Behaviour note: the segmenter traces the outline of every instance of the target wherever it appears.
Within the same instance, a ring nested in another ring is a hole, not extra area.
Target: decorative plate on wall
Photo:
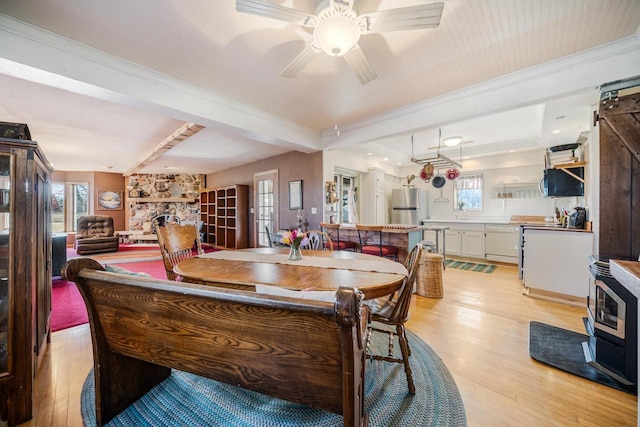
[[[98,202],[99,206],[105,209],[120,209],[122,205],[122,200],[120,192],[110,191],[98,191]]]

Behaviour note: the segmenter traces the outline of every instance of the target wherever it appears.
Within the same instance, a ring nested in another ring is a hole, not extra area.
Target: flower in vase
[[[298,248],[302,245],[304,246],[308,244],[309,241],[305,233],[297,230],[292,230],[294,231],[287,232],[283,235],[282,239],[282,243],[290,246],[293,248]]]

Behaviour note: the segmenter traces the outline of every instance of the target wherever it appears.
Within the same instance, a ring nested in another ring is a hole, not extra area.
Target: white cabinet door
[[[529,288],[558,293],[583,298],[587,298],[589,285],[589,263],[588,256],[593,253],[593,233],[552,230],[543,230],[525,229],[524,240],[524,285]]]
[[[446,242],[446,255],[454,255],[461,256],[461,232],[456,230],[445,230]]]
[[[487,260],[513,263],[518,264],[518,259],[519,231],[518,227],[503,225],[486,225],[485,246],[486,258]]]
[[[485,251],[484,232],[478,231],[463,231],[461,238],[461,255],[466,257],[477,258],[485,258]]]

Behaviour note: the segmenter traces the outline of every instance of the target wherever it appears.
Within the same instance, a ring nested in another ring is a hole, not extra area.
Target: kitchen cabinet
[[[359,212],[360,219],[360,223],[366,224],[383,225],[388,224],[388,209],[386,200],[385,183],[385,175],[384,171],[377,169],[371,169],[364,179],[362,198],[362,212]]]
[[[465,257],[478,258],[485,258],[485,237],[483,231],[462,231],[460,239],[461,243],[461,256]]]
[[[535,295],[560,299],[573,300],[580,304],[585,304],[589,286],[589,262],[588,258],[593,252],[593,233],[585,231],[574,231],[558,229],[548,229],[548,230],[524,228],[524,237],[523,283],[530,295]]]
[[[461,246],[461,231],[448,229],[450,230],[445,230],[446,246],[446,254],[448,255],[461,256],[462,251]]]
[[[454,222],[445,222],[439,223],[429,222],[428,225],[435,227],[449,227],[449,229],[445,230],[446,250],[447,255],[484,259],[485,255],[485,238],[484,233],[485,225],[476,223],[475,224]],[[424,230],[423,235],[424,240],[436,241],[435,231],[431,230]]]
[[[471,224],[449,223],[450,229],[445,231],[446,239],[446,254],[451,255],[473,258],[485,258],[484,237],[484,224]]]
[[[486,225],[485,230],[485,244],[486,260],[518,264],[519,252],[519,227],[511,225]]]

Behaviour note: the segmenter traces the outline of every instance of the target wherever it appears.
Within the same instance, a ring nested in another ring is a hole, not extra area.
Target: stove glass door
[[[625,335],[625,327],[624,329],[626,305],[625,302],[606,285],[603,281],[595,280],[595,296],[594,301],[595,305],[595,309],[592,314],[595,319],[595,327],[605,331],[620,338],[624,339]]]

